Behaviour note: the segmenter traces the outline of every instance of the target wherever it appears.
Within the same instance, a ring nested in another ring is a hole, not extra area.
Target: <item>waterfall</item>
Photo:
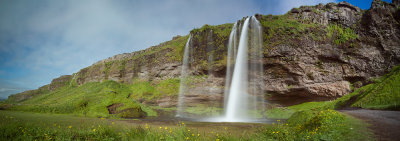
[[[179,94],[178,99],[178,103],[176,116],[179,117],[183,117],[184,109],[185,94],[187,93],[188,89],[187,83],[187,79],[189,72],[189,61],[193,61],[191,60],[189,60],[190,55],[192,55],[192,51],[190,51],[190,49],[191,35],[190,35],[186,44],[184,48],[184,53],[181,73],[180,80]]]
[[[254,15],[245,19],[245,21],[239,21],[235,23],[229,36],[227,51],[227,61],[225,83],[225,89],[223,89],[224,99],[222,107],[224,109],[222,117],[217,117],[204,120],[204,121],[223,122],[252,122],[257,121],[264,116],[265,108],[263,75],[264,74],[263,59],[263,49],[262,30],[261,25]],[[192,39],[192,35],[190,35],[185,46],[180,80],[180,84],[177,111],[176,116],[188,118],[189,114],[185,115],[185,108],[192,106],[191,103],[184,103],[189,99],[193,97],[193,93],[199,92],[195,88],[191,87],[189,79],[190,68],[197,66],[191,66],[196,53],[193,47],[191,47],[192,41],[197,42],[196,38]],[[215,48],[213,36],[213,30],[211,30],[206,33],[206,52],[209,56],[206,58],[208,61],[208,77],[201,87],[208,88],[208,92],[200,94],[214,94],[219,88],[213,85],[213,81],[216,77],[212,67],[213,63],[217,57],[214,54]]]
[[[231,81],[235,58],[236,58],[236,51],[234,50],[237,50],[237,30],[238,22],[236,22],[233,26],[232,30],[230,34],[228,45],[227,60],[226,78],[225,82],[224,101],[224,108],[228,107],[227,106],[227,99],[228,101],[230,87]]]
[[[212,71],[213,67],[212,69],[212,64],[214,61],[214,57],[213,52],[215,47],[214,46],[213,35],[212,37],[213,33],[213,29],[212,31],[211,29],[207,35],[207,52],[209,52],[210,53],[208,57],[208,78],[212,77],[213,73]]]
[[[237,27],[237,23],[233,26],[229,40],[228,49],[228,56],[225,97],[225,114],[224,121],[231,122],[244,122],[259,117],[256,115],[263,115],[265,102],[263,94],[263,63],[262,59],[263,57],[261,25],[253,15],[252,17],[246,18],[241,29],[239,29],[240,35],[237,53],[235,58],[235,48]],[[233,73],[230,67],[233,65],[232,60],[234,60]]]

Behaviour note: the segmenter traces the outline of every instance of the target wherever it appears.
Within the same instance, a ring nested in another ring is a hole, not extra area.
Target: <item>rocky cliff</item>
[[[314,98],[318,97],[333,98],[342,96],[350,92],[352,87],[359,87],[368,83],[373,78],[385,74],[395,65],[400,64],[400,0],[395,0],[391,3],[375,0],[369,10],[363,10],[346,2],[323,4],[312,6],[304,6],[293,9],[284,15],[277,16],[271,15],[255,15],[263,26],[264,46],[264,66],[265,94],[271,96],[297,96]],[[155,85],[163,80],[180,77],[184,46],[189,36],[176,36],[171,40],[138,52],[120,54],[98,62],[71,75],[54,79],[47,89],[51,91],[67,85],[80,85],[90,82],[100,82],[106,80],[112,80],[122,83],[131,83],[135,80],[148,81]],[[225,24],[216,26],[206,25],[201,28],[192,30],[190,34],[192,40],[190,53],[195,57],[191,60],[190,71],[196,81],[190,98],[195,103],[200,103],[206,101],[217,101],[222,100],[225,79],[227,46],[230,32],[233,24]],[[175,97],[165,96],[151,102],[167,107],[174,105]]]

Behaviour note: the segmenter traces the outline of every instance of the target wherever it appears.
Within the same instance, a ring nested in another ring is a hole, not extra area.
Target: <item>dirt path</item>
[[[356,110],[341,110],[339,111],[363,120],[370,124],[372,124],[368,127],[373,131],[377,139],[381,141],[391,141],[400,140],[400,111],[388,111],[374,110],[358,109]]]

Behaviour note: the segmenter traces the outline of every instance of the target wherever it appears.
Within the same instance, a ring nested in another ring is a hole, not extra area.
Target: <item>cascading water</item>
[[[238,24],[237,21],[234,25],[230,34],[228,45],[227,59],[227,63],[226,78],[225,82],[224,101],[224,108],[228,107],[226,106],[228,100],[230,88],[232,75],[234,64],[236,56],[237,44],[237,28]]]
[[[235,50],[236,37],[237,27],[235,23],[231,33],[228,46],[228,56],[226,84],[229,90],[229,95],[227,88],[225,91],[226,100],[225,115],[223,121],[232,122],[245,122],[257,118],[257,115],[263,115],[264,109],[263,84],[263,80],[262,52],[263,54],[262,45],[261,27],[260,24],[254,16],[245,19],[241,31],[239,28],[240,36],[237,53],[235,57],[235,53],[230,50]],[[230,76],[232,72],[230,67],[232,66],[231,60],[235,61],[232,77]]]
[[[236,60],[232,77],[232,81],[230,87],[226,110],[226,120],[231,122],[238,121],[248,118],[248,98],[249,100],[248,93],[248,52],[247,54],[248,48],[248,33],[249,17],[244,21],[242,32],[240,38],[238,50],[238,54],[236,56]]]
[[[180,79],[180,86],[179,90],[178,103],[176,116],[179,117],[183,117],[184,111],[185,101],[184,103],[185,94],[186,94],[188,90],[187,83],[188,80],[187,80],[189,72],[189,66],[190,56],[188,56],[193,54],[190,51],[190,47],[191,37],[190,35],[184,49],[184,53],[182,67]]]
[[[209,118],[201,121],[226,122],[252,122],[259,121],[265,111],[264,89],[263,74],[263,60],[262,35],[261,26],[256,17],[252,16],[245,19],[245,22],[236,22],[233,26],[229,37],[227,53],[227,63],[225,83],[223,112],[222,117],[216,118]],[[194,61],[194,47],[191,47],[192,37],[190,36],[185,46],[180,81],[180,85],[177,112],[176,116],[188,118],[189,115],[185,115],[185,108],[197,106],[189,102],[199,91],[198,86],[192,87],[193,84],[189,81],[189,68],[197,66],[191,66]],[[219,88],[213,85],[214,74],[212,66],[214,59],[213,52],[215,48],[212,30],[205,34],[207,35],[206,42],[207,42],[206,49],[207,53],[209,53],[208,60],[208,77],[201,86],[208,89],[209,96],[214,95]],[[208,95],[207,93],[202,93],[199,95]],[[198,42],[195,37],[194,42]],[[196,120],[202,120],[197,118]],[[185,103],[186,101],[190,103]],[[206,105],[212,107],[214,106]]]

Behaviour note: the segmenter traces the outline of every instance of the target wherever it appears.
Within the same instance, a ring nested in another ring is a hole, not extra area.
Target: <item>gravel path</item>
[[[374,110],[358,109],[356,110],[341,110],[339,111],[363,120],[370,124],[372,124],[368,127],[373,131],[377,139],[381,141],[399,141],[400,139],[400,111],[388,111]]]

